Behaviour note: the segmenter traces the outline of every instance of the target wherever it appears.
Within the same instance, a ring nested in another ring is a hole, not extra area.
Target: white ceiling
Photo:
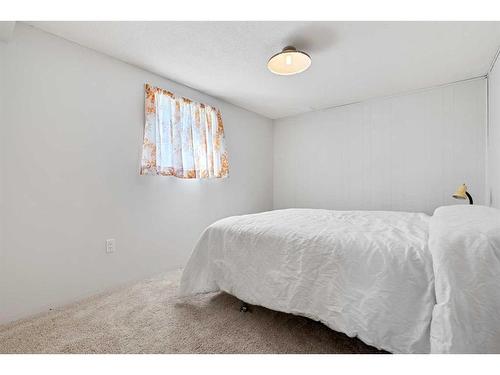
[[[500,43],[500,22],[166,22],[30,22],[31,25],[145,69],[270,118],[278,118],[314,110],[412,90],[479,76],[486,73]],[[287,45],[293,45],[311,55],[313,64],[307,72],[294,76],[276,76],[266,69],[267,59]]]

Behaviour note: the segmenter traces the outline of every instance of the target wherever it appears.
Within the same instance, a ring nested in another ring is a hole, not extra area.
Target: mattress
[[[430,353],[430,327],[435,298],[432,258],[428,248],[429,216],[421,213],[370,211],[336,211],[317,209],[287,209],[226,218],[212,224],[204,231],[182,275],[180,290],[181,295],[223,291],[229,293],[246,302],[279,311],[309,317],[349,336],[359,338],[367,344],[396,353]]]

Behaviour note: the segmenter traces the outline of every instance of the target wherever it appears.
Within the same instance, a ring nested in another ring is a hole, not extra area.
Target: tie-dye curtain
[[[227,176],[229,169],[221,112],[216,108],[181,97],[175,95],[169,91],[145,84],[145,123],[141,170],[141,174],[148,174],[180,177],[181,178],[221,178]]]

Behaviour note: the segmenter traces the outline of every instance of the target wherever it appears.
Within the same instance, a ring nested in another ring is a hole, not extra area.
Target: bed
[[[211,225],[203,232],[182,275],[180,292],[183,296],[201,293],[224,291],[248,303],[279,311],[308,317],[375,347],[396,353],[500,352],[500,321],[496,314],[500,309],[498,292],[500,248],[500,223],[498,211],[487,207],[448,206],[438,209],[432,217],[421,213],[370,211],[337,211],[317,209],[287,209],[225,218]],[[463,272],[485,271],[485,267],[489,270],[483,278],[463,277]],[[470,255],[468,239],[475,237],[475,256]],[[471,323],[475,316],[479,316],[472,329],[464,330],[462,322]],[[477,306],[476,291],[486,285],[488,290],[481,290],[481,303]],[[483,219],[486,214],[489,225],[485,236]],[[467,253],[469,262],[465,268],[462,264]],[[457,230],[457,226],[468,228],[466,233]],[[476,303],[476,308],[470,308],[469,303]],[[461,293],[467,282],[467,292]]]

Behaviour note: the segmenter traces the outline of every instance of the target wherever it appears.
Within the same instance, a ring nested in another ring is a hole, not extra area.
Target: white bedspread
[[[214,223],[204,231],[183,273],[180,290],[181,295],[185,295],[223,290],[251,304],[261,305],[271,309],[305,316],[322,322],[334,330],[358,337],[366,343],[396,353],[428,353],[430,349],[430,321],[435,300],[432,262],[427,243],[429,216],[424,214],[396,212],[336,211],[313,209],[288,209],[227,218]]]
[[[461,206],[438,207],[431,219],[429,239],[429,247],[432,254],[434,265],[436,296],[437,303],[433,312],[431,336],[431,348],[433,353],[500,353],[500,210],[482,206]]]

